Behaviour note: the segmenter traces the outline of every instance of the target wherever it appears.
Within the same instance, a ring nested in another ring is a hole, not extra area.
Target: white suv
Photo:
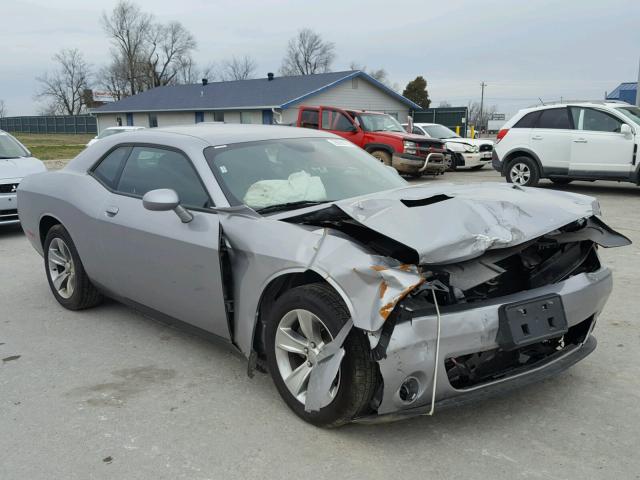
[[[547,178],[558,184],[566,184],[574,180],[613,180],[639,183],[638,145],[640,141],[640,108],[621,102],[578,102],[543,106],[522,110],[509,120],[499,132],[493,153],[492,166],[506,178],[507,182],[530,186],[535,186],[540,178]]]

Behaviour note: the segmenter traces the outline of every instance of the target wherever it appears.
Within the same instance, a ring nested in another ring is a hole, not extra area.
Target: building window
[[[224,122],[224,112],[220,111],[214,111],[213,114],[213,121],[216,122]]]
[[[248,124],[252,123],[252,117],[251,119],[252,113],[253,112],[246,112],[242,111],[244,112],[240,112],[240,119],[242,124]]]
[[[151,128],[155,128],[158,127],[158,123],[157,114],[153,113],[149,113],[148,116],[149,127]]]
[[[352,89],[357,89],[358,87],[358,78],[356,77],[354,78],[352,78]]]

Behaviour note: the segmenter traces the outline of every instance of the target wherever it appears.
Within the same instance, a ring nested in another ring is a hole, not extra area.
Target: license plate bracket
[[[505,350],[513,350],[517,348],[552,338],[559,337],[568,331],[568,324],[560,295],[551,294],[524,301],[503,305],[499,308],[499,325],[497,341],[501,348]]]

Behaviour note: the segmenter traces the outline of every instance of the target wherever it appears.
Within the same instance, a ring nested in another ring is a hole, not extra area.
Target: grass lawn
[[[86,143],[96,135],[92,134],[38,134],[16,133],[13,135],[28,148],[37,159],[44,160],[49,160],[70,159],[74,157],[85,148]]]

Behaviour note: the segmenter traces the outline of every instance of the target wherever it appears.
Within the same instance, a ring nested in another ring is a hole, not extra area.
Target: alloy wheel
[[[531,171],[528,165],[521,163],[516,163],[510,170],[510,178],[512,183],[520,185],[526,185],[529,181],[531,177]]]
[[[50,243],[47,256],[49,275],[52,283],[58,294],[65,299],[69,299],[73,294],[75,290],[76,284],[75,265],[69,248],[62,238],[56,237]]]
[[[306,399],[309,377],[315,366],[317,356],[325,345],[333,340],[333,337],[324,323],[313,313],[303,309],[296,309],[285,314],[279,322],[275,337],[275,353],[279,374],[292,395],[304,405]],[[338,392],[340,380],[340,371],[330,389],[329,396],[333,400]]]

